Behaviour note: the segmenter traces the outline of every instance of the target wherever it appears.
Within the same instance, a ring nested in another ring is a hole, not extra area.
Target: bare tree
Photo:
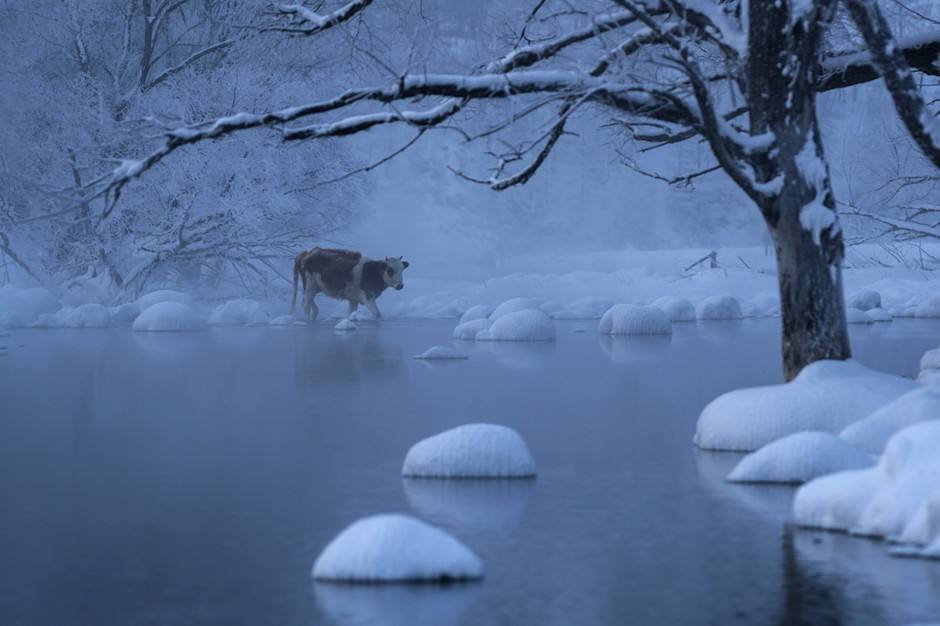
[[[472,101],[518,101],[510,117],[494,125],[489,134],[506,133],[505,145],[490,176],[459,175],[499,190],[527,182],[544,163],[581,110],[593,105],[609,111],[638,143],[668,144],[696,137],[708,144],[717,165],[755,203],[773,236],[777,256],[783,330],[783,357],[786,379],[791,379],[806,365],[819,359],[847,359],[851,353],[846,327],[841,269],[845,249],[817,116],[816,95],[884,77],[902,120],[924,154],[940,165],[940,139],[910,70],[938,75],[939,32],[909,41],[896,42],[874,0],[619,0],[585,9],[541,0],[522,17],[512,50],[470,73],[427,73],[404,70],[390,84],[350,89],[331,98],[259,114],[241,113],[169,132],[162,147],[140,160],[128,161],[88,190],[90,195],[107,193],[115,200],[125,185],[182,147],[252,128],[269,127],[289,142],[348,135],[391,124],[409,125],[419,132],[453,122]],[[276,11],[291,23],[285,30],[302,36],[361,17],[368,2],[351,2],[323,15],[301,5],[280,5]],[[868,48],[843,48],[826,35],[840,10],[845,9]],[[537,136],[514,142],[507,130],[520,119],[549,107],[556,111]],[[340,118],[322,122],[323,115],[346,111]]]

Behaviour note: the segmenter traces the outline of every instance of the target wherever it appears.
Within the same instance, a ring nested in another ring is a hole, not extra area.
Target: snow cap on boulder
[[[174,301],[161,301],[146,308],[134,321],[132,327],[134,331],[168,332],[193,331],[202,329],[204,325],[202,320],[193,308],[183,303]]]
[[[404,461],[402,475],[408,477],[433,478],[523,478],[535,476],[536,466],[527,445],[517,432],[507,427],[493,424],[480,423],[460,426],[443,432],[418,442],[408,452]]]
[[[323,581],[354,583],[438,583],[480,579],[483,574],[482,563],[476,555],[458,540],[444,531],[411,516],[399,514],[380,514],[361,519],[348,527],[329,543],[316,560],[312,569],[313,578]]]
[[[783,437],[744,457],[726,478],[731,482],[800,483],[834,472],[871,467],[875,463],[870,456],[833,434],[824,432],[804,431]]]
[[[698,319],[705,320],[732,320],[741,319],[743,316],[740,302],[734,296],[722,296],[718,295],[706,298],[699,303],[696,309]]]
[[[598,330],[601,334],[626,335],[667,335],[672,333],[672,325],[665,313],[656,306],[642,306],[626,304],[619,304],[612,307],[604,314],[599,323]]]

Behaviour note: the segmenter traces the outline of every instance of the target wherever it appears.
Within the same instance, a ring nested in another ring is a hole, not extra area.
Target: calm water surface
[[[940,620],[940,563],[888,558],[883,545],[840,535],[793,530],[787,525],[793,489],[730,485],[722,481],[737,455],[698,452],[690,445],[696,419],[704,404],[726,390],[780,380],[777,320],[676,325],[672,338],[598,338],[595,322],[562,323],[555,344],[462,344],[469,361],[430,364],[409,358],[435,344],[449,345],[453,321],[390,321],[341,335],[325,323],[314,328],[218,328],[186,335],[140,335],[127,330],[16,331],[0,340],[0,446],[0,623],[6,626],[219,625],[676,624],[904,624]],[[338,531],[360,516],[389,511],[410,512],[450,530],[483,557],[487,577],[482,583],[447,587],[314,585],[308,572],[319,551]],[[418,439],[473,420],[509,424],[526,438],[540,467],[537,481],[404,481],[398,476],[405,452]],[[915,375],[920,354],[940,343],[940,323],[903,320],[852,330],[856,355],[865,364],[903,375]]]

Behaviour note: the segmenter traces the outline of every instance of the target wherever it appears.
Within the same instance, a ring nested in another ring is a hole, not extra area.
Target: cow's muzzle
[[[397,286],[396,284],[394,288],[397,290],[402,290],[404,285],[402,284],[398,284]]]

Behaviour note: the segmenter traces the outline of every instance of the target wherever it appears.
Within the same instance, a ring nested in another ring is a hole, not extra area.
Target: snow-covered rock
[[[357,324],[348,318],[344,318],[335,325],[334,328],[335,331],[344,331],[342,332],[356,331],[358,328]]]
[[[572,302],[562,309],[551,314],[552,319],[571,319],[575,320],[594,319],[598,319],[602,317],[604,313],[614,305],[614,302],[609,299],[600,297],[585,297]]]
[[[730,296],[712,296],[700,301],[696,308],[697,318],[703,320],[730,320],[741,319],[743,316],[740,304],[737,298]]]
[[[489,327],[477,333],[476,340],[481,341],[550,341],[555,339],[555,328],[553,322],[545,313],[538,309],[522,310],[505,314],[495,319]]]
[[[790,383],[736,390],[721,395],[706,406],[699,417],[694,441],[700,448],[748,451],[755,450],[784,436],[802,431],[820,431],[836,433],[918,386],[914,381],[869,369],[853,360],[839,361],[826,360],[810,364]]]
[[[652,304],[663,312],[671,322],[678,322],[695,321],[697,316],[693,304],[688,300],[684,298],[669,296],[664,296],[654,301]]]
[[[216,307],[209,316],[208,323],[213,324],[264,324],[268,322],[269,316],[259,303],[250,299],[234,299],[226,302]]]
[[[919,382],[927,384],[940,384],[940,349],[931,349],[924,354],[920,362],[921,370],[918,377]]]
[[[855,308],[866,312],[873,309],[882,307],[882,298],[879,292],[869,289],[861,289],[849,295],[846,299],[846,304],[847,308]]]
[[[161,301],[148,307],[135,319],[132,327],[134,331],[162,331],[166,332],[181,331],[193,331],[203,329],[204,323],[193,308],[180,302],[172,301]]]
[[[502,303],[490,314],[489,319],[494,321],[505,315],[526,310],[540,310],[541,300],[530,298],[513,298]]]
[[[61,308],[58,300],[46,289],[40,288],[15,289],[11,288],[0,293],[0,327],[26,327],[32,325],[42,314],[53,314]]]
[[[780,308],[779,295],[773,292],[762,292],[753,297],[743,308],[749,309],[750,317],[761,317],[759,318],[779,316],[780,312]]]
[[[940,318],[940,295],[935,295],[920,303],[915,309],[914,316],[918,318]]]
[[[459,319],[459,325],[473,320],[488,318],[492,312],[492,308],[485,304],[478,304],[467,309]]]
[[[460,360],[469,358],[466,355],[455,350],[444,346],[433,346],[422,353],[413,357],[414,359],[429,360]]]
[[[71,310],[65,317],[64,322],[64,326],[70,328],[101,328],[110,326],[113,323],[110,311],[101,304],[93,303],[88,303],[79,306]]]
[[[407,452],[402,471],[403,476],[425,478],[522,478],[535,476],[536,470],[535,463],[526,444],[519,434],[507,427],[493,424],[469,424],[448,430],[418,442]]]
[[[850,324],[871,324],[874,320],[863,310],[855,308],[848,308],[846,311],[846,321]]]
[[[177,302],[191,307],[193,303],[192,297],[185,293],[173,290],[165,289],[150,292],[139,297],[136,301],[138,308],[143,311],[155,304],[162,302]]]
[[[899,431],[916,423],[933,419],[940,419],[940,387],[931,385],[917,388],[899,397],[895,400],[883,406],[864,418],[847,426],[839,435],[842,439],[871,454],[880,455],[892,436]]]
[[[317,580],[354,583],[405,582],[441,583],[482,578],[483,568],[480,559],[458,540],[442,530],[410,516],[399,514],[380,514],[361,519],[349,526],[328,544],[316,560],[311,574]]]
[[[454,329],[452,336],[454,339],[467,340],[474,340],[479,332],[489,328],[491,324],[490,320],[485,318],[480,318],[461,323]]]
[[[878,307],[866,311],[866,313],[873,322],[893,322],[893,316],[889,312],[882,308]]]
[[[663,335],[672,333],[671,323],[665,313],[656,306],[643,306],[624,304],[619,304],[612,307],[604,314],[599,323],[598,330],[601,334],[632,335]]]
[[[807,431],[792,434],[775,441],[744,457],[726,478],[732,482],[800,483],[834,472],[871,467],[875,463],[869,455],[831,433]]]
[[[108,308],[113,323],[117,325],[131,325],[141,311],[136,302],[132,303],[126,303]]]
[[[799,489],[794,500],[794,512],[797,523],[805,526],[846,531],[862,535],[886,538],[917,545],[906,554],[929,556],[936,547],[940,547],[940,453],[940,419],[911,425],[890,438],[879,464],[870,469],[836,473],[816,479]]]

